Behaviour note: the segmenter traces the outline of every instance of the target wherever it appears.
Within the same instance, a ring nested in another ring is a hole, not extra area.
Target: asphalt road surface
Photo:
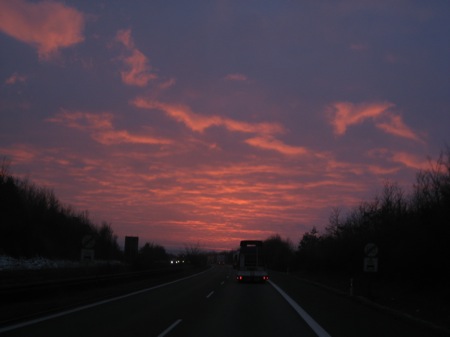
[[[138,336],[209,336],[213,337],[266,336],[339,337],[382,337],[396,336],[421,337],[442,336],[429,329],[326,290],[294,279],[282,274],[273,274],[270,283],[255,284],[251,283],[238,284],[234,277],[234,270],[227,266],[217,266],[197,275],[116,298],[99,302],[72,310],[7,327],[0,327],[0,336],[54,336],[63,337]]]

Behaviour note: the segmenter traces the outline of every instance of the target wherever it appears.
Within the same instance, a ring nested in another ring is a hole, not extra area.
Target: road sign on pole
[[[82,249],[81,252],[81,260],[84,261],[93,261],[95,256],[95,252],[94,249]]]
[[[378,258],[374,257],[366,257],[364,260],[364,272],[377,272],[378,270]]]
[[[374,257],[378,255],[378,247],[373,243],[369,243],[365,245],[364,252],[367,257]]]
[[[365,257],[364,260],[364,272],[377,272],[378,270],[378,256],[377,258],[378,252],[378,246],[373,243],[368,243],[364,248]]]
[[[81,255],[81,260],[84,261],[93,261],[94,259],[95,253],[94,249],[95,245],[95,237],[92,235],[85,235],[82,239],[81,246],[82,244]]]
[[[92,235],[85,235],[82,239],[82,248],[85,249],[93,249],[95,245],[95,237]]]

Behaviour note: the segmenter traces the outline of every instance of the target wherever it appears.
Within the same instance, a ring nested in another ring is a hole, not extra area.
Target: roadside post
[[[369,298],[373,297],[373,291],[372,287],[373,279],[374,275],[378,272],[378,246],[373,243],[369,243],[365,245],[364,250],[365,257],[364,258],[364,264],[363,271],[368,274],[368,280],[367,295]]]
[[[125,261],[130,264],[134,264],[137,263],[138,253],[139,253],[138,249],[139,243],[139,237],[131,236],[126,236],[125,239],[125,250],[124,248]]]

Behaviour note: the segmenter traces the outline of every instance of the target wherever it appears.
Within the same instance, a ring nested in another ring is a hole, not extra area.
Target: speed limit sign
[[[373,243],[369,243],[365,245],[364,252],[367,257],[374,257],[378,255],[378,247]]]

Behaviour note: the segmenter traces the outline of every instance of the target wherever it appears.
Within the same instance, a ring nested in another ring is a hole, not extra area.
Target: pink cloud
[[[166,139],[145,135],[135,135],[131,134],[127,131],[123,130],[112,130],[110,131],[100,132],[93,135],[93,138],[102,144],[108,145],[124,143],[141,144],[153,145],[162,144],[169,144],[173,142],[168,139]]]
[[[128,30],[119,30],[116,35],[116,40],[121,43],[128,49],[133,49],[135,48],[134,43],[131,36],[131,29],[126,29]]]
[[[384,132],[401,137],[417,141],[422,141],[418,135],[407,126],[404,123],[401,116],[391,114],[387,114],[387,121],[376,123],[376,126],[384,131]]]
[[[332,105],[334,110],[331,122],[337,135],[341,135],[345,134],[348,127],[354,125],[359,124],[363,122],[368,119],[373,119],[380,116],[388,109],[394,106],[392,103],[371,103],[355,104],[348,102],[337,102]]]
[[[31,146],[26,145],[22,144],[17,144],[7,148],[0,148],[0,158],[4,156],[11,159],[14,164],[20,164],[33,162],[39,154],[37,150]]]
[[[175,120],[184,124],[193,131],[198,132],[203,132],[207,129],[214,126],[221,126],[231,132],[251,133],[256,135],[256,137],[250,138],[245,141],[247,144],[257,148],[276,151],[285,155],[305,155],[310,151],[303,147],[287,145],[272,136],[281,133],[285,131],[283,127],[277,123],[251,123],[234,120],[235,119],[226,118],[216,115],[207,116],[195,113],[189,107],[164,103],[140,97],[130,103],[139,108],[161,110],[167,115]]]
[[[109,113],[96,114],[76,111],[72,112],[65,110],[58,114],[54,117],[46,119],[49,122],[60,123],[72,128],[83,130],[89,129],[90,130],[108,130],[113,128],[112,122],[113,118],[113,115]]]
[[[225,80],[236,81],[247,81],[248,79],[249,78],[245,75],[238,73],[232,73],[234,74],[229,74],[225,76]]]
[[[170,104],[162,103],[157,101],[149,100],[142,98],[138,98],[133,101],[132,104],[139,108],[152,109],[157,109],[163,111],[167,115],[175,120],[184,124],[190,129],[197,132],[202,132],[206,129],[213,126],[217,126],[223,124],[223,118],[219,116],[205,116],[197,114],[191,111],[188,107],[179,105]]]
[[[12,85],[21,82],[26,82],[27,78],[25,75],[22,75],[17,73],[13,73],[10,77],[6,79],[5,84],[10,85]]]
[[[377,148],[369,151],[367,156],[378,159],[376,161],[385,160],[391,163],[401,164],[403,166],[415,170],[424,170],[429,168],[429,161],[422,157],[417,156],[417,155],[401,151],[393,151],[389,149],[385,148]],[[379,167],[370,171],[376,174],[392,174],[399,171],[402,167],[398,165],[394,167]]]
[[[354,43],[350,45],[350,49],[353,51],[360,52],[367,51],[369,48],[368,44],[364,43]]]
[[[39,59],[48,60],[62,48],[66,48],[81,42],[84,40],[82,32],[84,28],[85,18],[83,14],[75,9],[53,1],[44,1],[33,3],[22,0],[15,0],[11,1],[0,1],[0,30],[5,33],[23,42],[36,47],[38,51]]]
[[[129,54],[128,56],[122,56],[121,58],[127,69],[122,71],[121,72],[122,81],[128,85],[133,85],[143,87],[147,85],[149,81],[157,79],[157,75],[151,72],[152,68],[149,64],[149,60],[140,50],[135,47],[134,42],[131,36],[131,30],[119,30],[116,35],[116,40],[125,46]]]
[[[420,137],[408,127],[404,123],[401,116],[395,114],[388,110],[395,106],[394,104],[389,102],[373,103],[367,103],[355,104],[348,102],[339,102],[332,104],[331,120],[330,121],[333,126],[335,134],[340,135],[345,134],[349,126],[360,124],[368,120],[374,121],[375,126],[386,133],[396,136],[417,141],[421,141]]]
[[[124,143],[141,144],[155,145],[158,144],[169,144],[173,142],[171,140],[159,137],[155,137],[150,135],[134,135],[125,130],[116,130],[113,125],[113,115],[109,113],[96,114],[83,112],[72,112],[64,111],[52,118],[46,120],[50,122],[63,124],[69,127],[76,129],[90,132],[93,139],[101,144],[108,145]]]
[[[176,80],[173,78],[171,78],[167,80],[166,81],[159,84],[158,86],[159,88],[164,90],[169,88],[175,85],[176,84]]]
[[[415,155],[409,153],[403,152],[396,152],[392,154],[392,161],[400,163],[407,167],[417,170],[425,170],[430,168],[430,164],[429,161],[423,159]]]
[[[309,154],[310,151],[303,147],[299,147],[287,145],[280,141],[271,137],[255,137],[247,140],[245,142],[250,145],[264,149],[273,150],[286,155],[294,155],[292,156]]]
[[[195,113],[189,107],[178,105],[164,103],[141,97],[142,98],[137,98],[130,103],[137,107],[147,109],[155,109],[163,111],[167,115],[175,120],[184,124],[193,131],[202,132],[207,129],[214,126],[222,126],[230,131],[248,133],[269,134],[284,133],[284,128],[280,125],[276,123],[249,123],[226,118],[216,115],[208,116]]]

